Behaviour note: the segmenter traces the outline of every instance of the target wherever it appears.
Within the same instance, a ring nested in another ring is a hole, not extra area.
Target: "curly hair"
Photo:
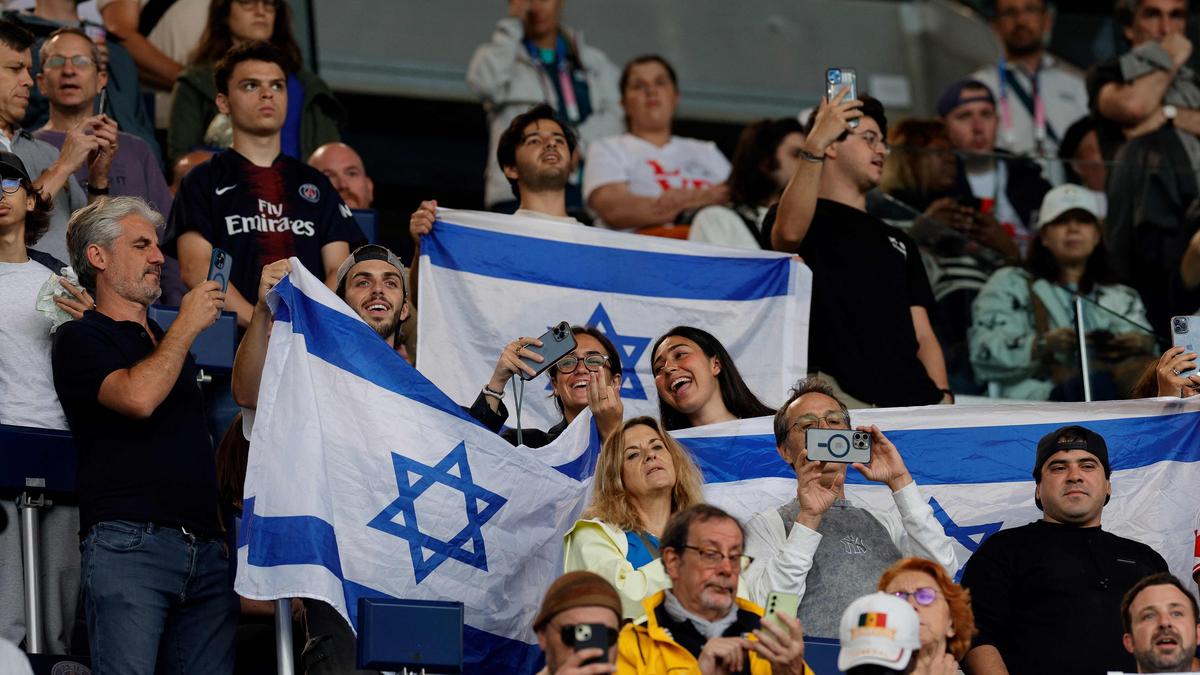
[[[894,578],[903,572],[910,571],[923,573],[933,578],[936,582],[942,595],[948,604],[951,624],[956,634],[947,640],[947,650],[960,663],[970,649],[973,637],[977,632],[971,604],[969,591],[953,581],[940,564],[922,557],[907,557],[898,561],[885,570],[879,581],[877,589],[883,591]]]
[[[694,505],[704,503],[702,491],[703,478],[690,453],[669,435],[653,417],[643,416],[626,421],[619,432],[612,434],[603,444],[595,474],[592,501],[583,514],[584,518],[597,519],[626,531],[640,531],[646,529],[631,501],[622,479],[625,443],[624,435],[627,430],[635,426],[646,426],[653,430],[662,440],[672,458],[676,479],[672,494],[671,513],[676,513]]]
[[[21,185],[27,195],[34,197],[35,202],[34,207],[26,211],[24,236],[26,247],[33,247],[50,228],[50,212],[53,207],[52,202],[48,199],[27,180],[21,178]]]

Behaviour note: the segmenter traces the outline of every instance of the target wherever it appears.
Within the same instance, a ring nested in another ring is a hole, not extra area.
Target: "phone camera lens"
[[[1176,334],[1187,334],[1187,319],[1183,317],[1175,317],[1173,324],[1173,329]]]

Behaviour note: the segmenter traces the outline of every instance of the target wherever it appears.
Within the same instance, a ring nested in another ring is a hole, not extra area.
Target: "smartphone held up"
[[[843,89],[848,90],[844,101],[858,99],[857,80],[856,70],[848,68],[828,68],[825,72],[825,96],[827,101],[832,101]],[[860,119],[854,118],[846,123],[852,128],[857,128]]]

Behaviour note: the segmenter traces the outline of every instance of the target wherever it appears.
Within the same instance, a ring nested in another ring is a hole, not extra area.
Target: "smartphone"
[[[771,622],[785,631],[789,630],[779,619],[776,615],[777,611],[794,617],[798,615],[800,596],[794,593],[778,591],[771,591],[768,596],[762,621]]]
[[[569,322],[563,321],[550,329],[539,338],[543,346],[539,347],[530,345],[525,347],[525,351],[539,354],[543,357],[543,361],[539,363],[524,356],[520,357],[534,370],[534,376],[528,376],[524,373],[520,373],[521,378],[528,381],[538,376],[552,365],[575,349],[576,341]]]
[[[592,648],[598,648],[603,651],[604,655],[591,658],[585,661],[580,665],[585,666],[595,664],[607,663],[606,657],[608,650],[615,642],[615,636],[607,625],[595,623],[597,624],[578,624],[563,626],[562,631],[562,638],[564,643],[572,647],[573,651],[577,652]]]
[[[841,429],[809,428],[806,433],[806,446],[809,460],[842,463],[869,463],[871,459],[871,436],[869,432]]]
[[[108,95],[107,94],[107,88],[105,87],[100,89],[99,93],[94,100],[94,107],[93,114],[95,115],[104,114],[106,108]]]
[[[1173,346],[1178,347],[1183,347],[1186,352],[1200,353],[1200,316],[1177,316],[1171,318]],[[1196,368],[1191,368],[1181,372],[1188,374],[1195,374]]]
[[[826,100],[831,101],[842,89],[850,88],[845,100],[858,99],[856,70],[846,68],[828,68],[825,73],[825,82]],[[848,126],[856,129],[860,120],[856,118],[848,121]]]
[[[210,262],[210,266],[207,279],[217,281],[220,285],[220,289],[222,293],[227,292],[228,282],[228,277],[232,267],[232,256],[225,251],[219,248],[213,248]]]

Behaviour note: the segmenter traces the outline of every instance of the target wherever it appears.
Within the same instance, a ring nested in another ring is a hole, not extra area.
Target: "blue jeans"
[[[231,583],[229,552],[223,540],[198,539],[179,530],[130,521],[104,521],[93,527],[81,544],[82,588],[94,675],[138,675],[200,673],[216,675],[232,673],[234,659],[234,644],[239,604]]]

